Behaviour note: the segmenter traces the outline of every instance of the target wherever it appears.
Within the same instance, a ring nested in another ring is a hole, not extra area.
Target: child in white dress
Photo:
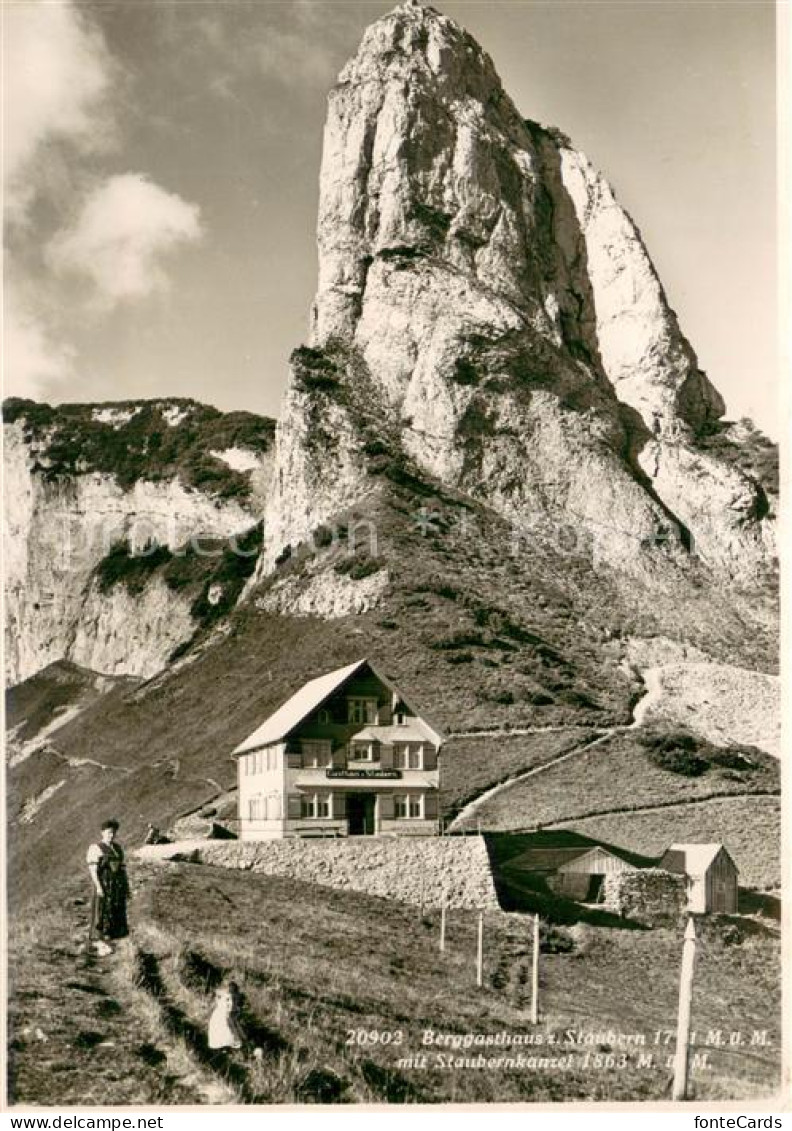
[[[236,983],[230,982],[219,986],[216,992],[215,1001],[208,1028],[208,1044],[210,1049],[221,1049],[225,1048],[240,1049],[244,1044],[244,1039],[239,1021],[240,995]]]

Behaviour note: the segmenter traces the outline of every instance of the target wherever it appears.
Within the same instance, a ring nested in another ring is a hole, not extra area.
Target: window
[[[266,767],[267,771],[273,771],[278,769],[278,752],[277,748],[269,748],[267,751]]]
[[[330,793],[301,794],[301,814],[302,818],[315,819],[328,818],[332,817],[332,798]]]
[[[329,724],[331,721],[331,717],[329,709],[321,709],[318,713],[317,719],[319,724]]]
[[[421,819],[423,816],[423,794],[402,794],[396,796],[394,800],[394,814],[397,819]]]
[[[361,698],[350,698],[348,701],[348,722],[356,724],[375,724],[377,720],[377,703],[376,699]]]
[[[350,747],[348,761],[366,761],[370,762],[374,760],[374,748],[373,743],[352,743]]]
[[[330,740],[301,740],[302,762],[304,768],[325,768],[331,765],[332,757]]]
[[[396,743],[394,746],[394,767],[398,769],[421,769],[423,766],[423,746],[420,744]]]

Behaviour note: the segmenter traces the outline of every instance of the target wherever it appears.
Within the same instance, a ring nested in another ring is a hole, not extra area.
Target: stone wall
[[[649,926],[676,926],[684,914],[687,904],[685,878],[659,869],[644,869],[608,875],[605,879],[604,900],[606,908],[625,918],[631,919]]]
[[[498,903],[485,844],[481,837],[412,838],[390,838],[314,841],[295,839],[260,842],[205,842],[197,852],[201,863],[273,875],[282,875],[328,886],[363,892],[413,904],[424,902],[425,907],[439,907],[444,899],[449,907],[476,909],[497,909]]]

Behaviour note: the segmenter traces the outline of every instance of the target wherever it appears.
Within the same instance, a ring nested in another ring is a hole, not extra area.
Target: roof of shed
[[[670,852],[683,854],[685,871],[691,875],[698,875],[706,872],[720,852],[724,851],[736,870],[736,865],[723,844],[719,843],[673,843],[666,850],[660,862],[660,868]]]
[[[530,848],[518,856],[511,859],[507,862],[507,867],[540,874],[555,872],[562,865],[580,857],[588,851],[588,846],[560,846],[558,847],[542,847]]]
[[[586,857],[605,856],[609,856],[628,864],[629,868],[634,869],[635,865],[630,862],[625,855],[612,849],[607,849],[599,845],[596,845],[586,851],[571,858],[564,862],[557,870],[564,871],[567,866],[574,862],[579,862]]]

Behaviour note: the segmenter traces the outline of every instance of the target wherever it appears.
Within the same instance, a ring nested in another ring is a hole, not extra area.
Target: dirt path
[[[456,732],[452,732],[448,735],[449,740],[461,738],[475,738],[484,737],[505,738],[547,733],[559,733],[578,730],[589,733],[593,732],[598,733],[611,730],[626,729],[633,724],[616,725],[612,728],[599,727],[585,724],[566,724],[549,726],[506,729],[482,729]]]
[[[510,777],[479,794],[460,811],[448,827],[449,832],[457,831],[473,818],[478,810],[491,799],[528,779],[546,771],[610,739],[620,728],[614,727],[603,732],[595,739],[581,743],[550,761]],[[545,728],[551,730],[556,728]],[[590,727],[588,733],[592,732]]]
[[[40,909],[14,924],[9,934],[9,1098],[15,1103],[84,1107],[110,1103],[122,1105],[192,1104],[206,1102],[198,1080],[192,1078],[146,1012],[137,1008],[134,988],[120,975],[130,943],[123,939],[111,956],[101,957],[87,951],[87,901],[67,893],[59,906]]]
[[[644,684],[645,693],[636,703],[633,708],[633,720],[629,729],[639,728],[644,725],[647,715],[654,705],[660,701],[663,691],[660,666],[642,670],[639,674]]]
[[[780,797],[780,789],[739,793],[713,793],[703,797],[692,798],[684,801],[660,802],[654,805],[638,807],[619,807],[611,809],[595,810],[566,817],[559,821],[543,823],[543,828],[559,828],[585,819],[615,815],[637,815],[661,810],[682,809],[697,805],[707,804],[713,801],[725,802],[744,803],[746,798],[767,797]]]
[[[655,665],[636,671],[644,683],[645,693],[634,707],[633,727],[654,723],[671,729],[680,728],[692,731],[717,746],[742,745],[755,746],[776,757],[780,756],[781,745],[780,714],[781,691],[778,676],[723,664],[696,662],[678,662]]]
[[[152,953],[142,950],[135,944],[130,944],[128,952],[113,972],[113,980],[119,1000],[123,1001],[129,1013],[136,1021],[140,1030],[149,1032],[155,1039],[154,1047],[178,1084],[194,1093],[200,1103],[210,1105],[239,1103],[240,1097],[238,1088],[233,1088],[231,1075],[212,1065],[211,1052],[206,1048],[206,1034],[201,1024],[193,1021],[173,998],[163,976],[160,960]]]

